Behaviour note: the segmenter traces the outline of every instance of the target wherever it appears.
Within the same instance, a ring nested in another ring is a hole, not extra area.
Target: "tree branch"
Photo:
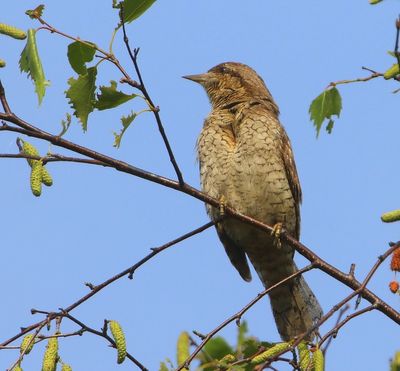
[[[14,114],[10,114],[0,113],[0,120],[11,122],[20,127],[28,131],[30,136],[43,139],[57,146],[62,147],[93,159],[101,162],[115,169],[184,193],[209,204],[215,207],[220,207],[220,201],[209,196],[191,186],[185,183],[182,187],[178,182],[127,164],[127,163],[113,158],[53,135],[35,127],[21,119]],[[361,285],[353,276],[343,272],[326,262],[304,245],[289,235],[286,231],[282,231],[281,236],[282,241],[286,242],[298,252],[318,268],[337,280],[354,290],[360,289]],[[378,310],[386,315],[398,324],[400,324],[400,313],[391,307],[368,289],[364,288],[361,293],[362,297],[369,301],[372,304],[378,303]],[[236,211],[232,207],[225,206],[225,214],[247,223],[255,227],[268,232],[272,232],[272,227]],[[5,94],[0,81],[0,101],[2,101],[1,93]]]
[[[124,9],[122,1],[121,3],[120,14],[120,18],[122,26],[123,32],[123,39],[137,75],[140,84],[136,86],[142,93],[147,101],[152,110],[160,133],[169,156],[170,161],[172,164],[178,179],[180,186],[183,187],[184,185],[184,181],[183,176],[181,172],[177,163],[168,139],[163,126],[159,112],[159,106],[156,107],[151,98],[144,83],[140,69],[137,60],[139,49],[138,47],[132,52],[127,35],[125,26],[124,13]]]
[[[140,267],[159,253],[174,245],[202,232],[215,224],[214,222],[208,222],[202,226],[191,231],[159,247],[150,249],[153,251],[132,266],[126,269],[98,285],[86,284],[91,290],[91,291],[70,305],[61,312],[63,313],[68,313],[70,312],[93,296],[112,283],[125,276],[131,278],[136,269]],[[48,318],[44,320],[31,325],[22,329],[20,333],[2,342],[0,346],[5,346],[11,343],[17,339],[35,329],[40,328],[47,324],[48,321],[60,316],[62,313],[57,313],[41,312],[37,310],[31,310],[36,313],[48,314]]]
[[[88,332],[103,338],[107,340],[111,345],[114,348],[116,348],[116,344],[114,340],[108,335],[105,328],[101,331],[96,330],[88,326],[74,317],[72,316],[67,312],[61,311],[60,316],[68,319],[80,326],[83,331]],[[143,371],[147,371],[149,370],[134,357],[128,352],[126,353],[126,357],[130,360]]]
[[[250,302],[246,305],[239,311],[227,319],[203,337],[202,341],[185,361],[185,362],[178,367],[175,371],[179,371],[185,368],[189,368],[190,364],[196,356],[202,349],[211,338],[222,329],[235,320],[238,326],[240,324],[240,320],[244,313],[246,312],[260,300],[269,293],[281,285],[306,272],[316,267],[312,263],[278,282],[267,289],[260,293]]]

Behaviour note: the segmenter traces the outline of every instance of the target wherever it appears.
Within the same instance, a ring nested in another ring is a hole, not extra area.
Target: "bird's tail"
[[[283,340],[287,341],[311,329],[322,316],[323,312],[314,294],[302,276],[298,276],[293,279],[271,291],[270,298],[273,313],[279,334]],[[307,339],[310,340],[314,335],[311,333]]]
[[[285,342],[311,329],[323,314],[320,304],[312,291],[302,276],[297,276],[292,279],[280,285],[271,291],[269,295],[273,313],[279,334]],[[293,260],[293,255],[288,247],[286,250],[283,246],[280,250],[264,251],[263,259],[256,259],[251,250],[248,251],[250,260],[251,260],[264,286],[268,288],[295,273],[298,269]],[[306,340],[311,340],[314,334],[310,334]]]

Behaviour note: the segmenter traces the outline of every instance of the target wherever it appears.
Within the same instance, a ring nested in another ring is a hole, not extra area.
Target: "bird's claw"
[[[283,226],[283,223],[279,222],[273,226],[271,233],[271,234],[274,238],[274,246],[278,248],[281,248],[281,242],[280,237]]]
[[[219,200],[219,213],[221,218],[223,218],[225,215],[226,200],[225,196],[222,195]]]

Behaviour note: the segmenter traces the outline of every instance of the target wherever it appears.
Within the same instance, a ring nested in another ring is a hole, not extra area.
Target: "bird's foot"
[[[222,195],[219,200],[219,213],[221,218],[223,218],[225,215],[226,200],[225,196]]]
[[[283,223],[279,222],[273,226],[273,231],[272,229],[271,234],[274,238],[274,246],[278,248],[281,248],[281,242],[280,237],[283,226]]]

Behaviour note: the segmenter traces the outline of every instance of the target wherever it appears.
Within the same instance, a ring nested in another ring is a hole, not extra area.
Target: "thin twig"
[[[33,126],[22,120],[13,114],[4,114],[0,113],[0,118],[13,123],[21,128],[28,131],[30,136],[43,139],[57,146],[65,148],[108,165],[118,170],[162,185],[169,188],[182,192],[216,207],[220,207],[220,201],[205,194],[185,183],[183,187],[177,182],[150,172],[134,167],[126,163],[89,149],[48,133]],[[282,242],[286,242],[318,268],[355,291],[361,287],[361,283],[357,281],[354,277],[339,270],[326,262],[305,246],[282,230],[281,237]],[[368,289],[364,288],[361,293],[363,297],[372,304],[378,303],[377,309],[400,325],[400,314]],[[231,207],[225,206],[225,214],[247,223],[255,227],[268,232],[272,232],[272,227],[265,224],[238,212]],[[19,128],[9,128],[9,130],[18,131]],[[0,100],[1,98],[1,89],[0,91]]]
[[[156,255],[170,247],[203,231],[214,225],[214,222],[208,222],[202,226],[191,231],[159,247],[155,248],[141,260],[132,266],[126,269],[102,283],[95,286],[91,286],[91,291],[64,309],[63,308],[63,313],[68,313],[83,303],[110,284],[125,276],[131,277],[134,271]],[[49,318],[51,320],[60,315],[59,313],[52,313],[35,309],[31,311],[33,314],[38,313],[47,315],[47,319],[31,325],[25,328],[18,334],[1,343],[0,346],[5,346],[9,344],[27,333],[41,326],[45,326]]]
[[[376,262],[367,275],[362,284],[358,290],[361,292],[367,285],[370,281],[373,276],[376,272],[379,267],[399,246],[399,242],[397,243],[390,242],[389,245],[390,246],[388,250],[382,255],[378,256],[378,258]],[[361,301],[361,295],[359,295],[356,302],[356,308],[355,306],[356,310]]]
[[[350,306],[351,305],[347,304],[345,306],[340,309],[335,325],[336,327],[339,324],[344,314],[348,309],[349,311]],[[326,358],[326,353],[330,345],[333,338],[333,336],[331,337],[329,337],[329,339],[326,345],[323,350],[323,353]]]
[[[205,194],[185,183],[182,187],[178,182],[141,169],[74,143],[62,138],[55,136],[35,127],[21,119],[14,114],[8,114],[0,113],[0,119],[11,122],[20,127],[20,128],[9,127],[9,131],[17,131],[21,128],[29,131],[30,136],[43,139],[57,146],[62,147],[85,156],[102,162],[118,170],[184,193],[216,207],[220,207],[220,201]],[[304,245],[288,234],[284,230],[280,233],[282,242],[286,242],[298,252],[312,263],[319,269],[354,290],[360,289],[361,284],[355,278],[339,270],[322,259]],[[372,304],[378,302],[378,307],[377,309],[400,325],[400,314],[372,292],[365,288],[362,292],[362,296]],[[268,232],[273,231],[272,227],[236,211],[232,207],[225,206],[225,214],[247,223],[255,227]],[[0,91],[0,100],[1,98],[1,89]]]
[[[185,362],[178,367],[175,371],[179,371],[185,368],[189,368],[190,364],[196,356],[202,349],[211,338],[222,329],[235,320],[238,323],[243,315],[253,306],[260,300],[269,293],[276,288],[290,280],[316,267],[312,264],[310,264],[287,277],[260,293],[251,301],[246,305],[239,311],[227,319],[207,334],[202,341],[185,361]]]
[[[133,83],[134,82],[129,75],[122,66],[119,61],[114,54],[108,52],[94,44],[60,31],[51,25],[42,18],[38,17],[38,21],[45,26],[40,28],[69,39],[83,44],[88,46],[92,48],[101,53],[104,59],[109,61],[115,65],[125,78]]]
[[[105,339],[110,343],[112,347],[116,348],[116,344],[114,340],[105,332],[107,331],[99,331],[92,328],[88,326],[79,320],[72,316],[67,312],[62,311],[60,315],[61,316],[70,320],[80,326],[83,331],[91,333],[96,335]],[[134,357],[128,352],[126,353],[126,357],[130,360],[143,371],[147,371],[149,370]]]
[[[378,77],[382,77],[383,75],[383,73],[381,73],[373,71],[371,75],[363,78],[350,79],[340,80],[338,81],[332,82],[328,85],[328,89],[330,87],[335,87],[336,85],[353,83],[358,82],[365,82]],[[372,71],[364,67],[361,68],[367,70]]]
[[[352,319],[372,310],[376,309],[377,305],[375,304],[371,304],[373,305],[368,306],[349,315],[342,321],[338,323],[335,327],[322,337],[320,341],[319,340],[319,345],[322,345],[326,340],[336,336],[340,328],[342,327],[348,322]],[[327,347],[329,344],[328,342]]]
[[[69,162],[82,163],[107,167],[110,166],[97,160],[79,158],[60,155],[61,154],[49,154],[43,157],[39,156],[35,156],[29,155],[22,153],[19,154],[0,154],[0,158],[12,158],[16,159],[23,158],[21,159],[41,160],[44,164],[54,162]]]
[[[42,329],[44,327],[45,327],[48,322],[49,321],[45,320],[40,323],[35,330],[35,331],[32,337],[26,346],[20,353],[19,357],[7,370],[7,371],[12,370],[18,365],[21,363],[26,352],[29,348],[35,341],[36,338]]]
[[[132,166],[124,162],[117,160],[48,133],[26,122],[13,114],[7,102],[4,89],[0,81],[0,101],[6,113],[0,113],[0,119],[17,125],[19,127],[6,126],[0,127],[0,130],[5,130],[19,132],[27,135],[45,140],[57,146],[65,148],[85,156],[102,163],[102,165],[112,167],[119,171],[125,172],[179,191],[180,191],[214,206],[219,206],[220,201],[210,197],[181,181],[177,182]],[[290,245],[310,261],[312,266],[321,270],[351,288],[354,292],[350,299],[345,298],[346,300],[343,305],[356,294],[360,294],[372,304],[371,309],[377,309],[397,323],[400,323],[400,314],[377,296],[366,288],[366,281],[362,284],[355,279],[353,274],[346,274],[327,263],[306,247],[283,231],[281,234],[281,239]],[[225,210],[226,214],[256,227],[262,230],[271,231],[272,227],[239,213],[232,208],[226,207]],[[40,325],[42,323],[30,326],[28,332]],[[76,302],[71,310],[86,300]],[[22,333],[13,338],[14,340],[24,334]],[[128,75],[123,73],[126,79],[130,79]],[[379,74],[379,73],[369,70],[374,74]],[[118,62],[112,61],[118,66]],[[50,320],[56,317],[49,317]],[[99,286],[94,286],[94,290]]]
[[[3,85],[2,84],[0,80],[0,101],[3,107],[5,113],[11,115],[12,115],[12,113],[9,105],[7,100]]]
[[[352,299],[358,295],[365,297],[365,292],[367,291],[366,286],[373,275],[382,262],[396,250],[400,245],[400,241],[395,244],[390,242],[390,247],[383,255],[379,256],[377,261],[371,269],[361,285],[354,277],[350,275],[350,279],[358,283],[358,287],[353,289],[353,292],[351,293],[338,303],[332,307],[330,311],[329,311],[323,316],[307,331],[296,338],[291,347],[292,349],[298,346],[302,340],[306,338],[328,320],[332,315],[343,307]],[[373,294],[376,298],[376,302],[372,302],[373,309],[379,309],[379,307],[383,305],[388,305],[383,301],[377,297]],[[275,357],[278,357],[287,352],[287,349],[277,354]],[[314,265],[318,268],[318,261],[313,261]]]
[[[396,28],[396,35],[395,42],[394,53],[397,59],[397,62],[400,70],[400,57],[399,48],[400,30],[400,15],[396,20],[395,24]]]
[[[139,82],[139,86],[137,87],[143,94],[148,103],[151,108],[158,126],[158,129],[162,137],[163,141],[168,153],[170,161],[172,164],[178,179],[180,186],[183,187],[184,185],[184,181],[183,176],[174,155],[167,136],[164,129],[159,112],[159,108],[155,106],[148,92],[143,80],[139,66],[137,60],[139,49],[136,49],[132,52],[127,35],[125,27],[124,14],[124,8],[121,2],[120,14],[120,18],[122,26],[123,32],[123,39],[130,57],[134,66]]]

